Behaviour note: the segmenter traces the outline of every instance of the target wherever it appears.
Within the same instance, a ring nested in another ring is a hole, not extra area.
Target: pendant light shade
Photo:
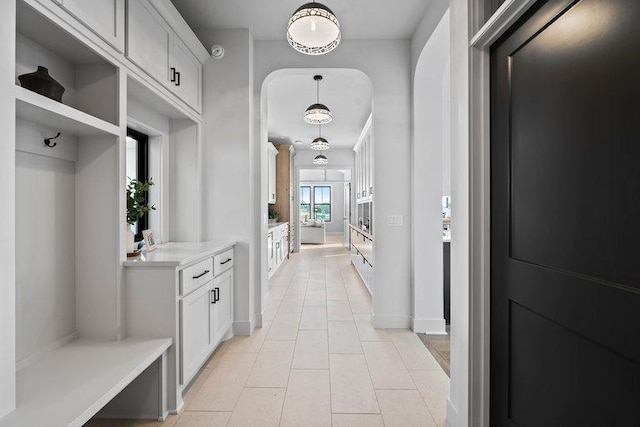
[[[309,106],[306,110],[304,115],[304,119],[306,123],[318,125],[326,124],[332,121],[332,114],[329,108],[325,105],[319,102],[319,82],[324,78],[320,75],[316,75],[313,77],[317,84],[317,99],[316,103]]]
[[[319,155],[315,157],[313,163],[317,165],[323,165],[328,164],[328,159],[326,156],[322,155]]]
[[[319,137],[313,140],[311,144],[311,148],[315,150],[325,150],[329,149],[329,143],[325,138]]]
[[[339,22],[331,10],[326,6],[320,3],[314,2],[310,2],[303,5],[296,10],[290,19],[287,28],[287,39],[290,45],[299,52],[310,55],[320,55],[328,53],[337,47],[341,39],[341,34]]]

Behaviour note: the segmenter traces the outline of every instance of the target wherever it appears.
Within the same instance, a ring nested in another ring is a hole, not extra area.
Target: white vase
[[[126,230],[127,240],[126,239],[127,245],[127,253],[130,253],[134,252],[135,248],[135,236],[131,229],[131,224],[130,226],[127,222],[126,226]]]

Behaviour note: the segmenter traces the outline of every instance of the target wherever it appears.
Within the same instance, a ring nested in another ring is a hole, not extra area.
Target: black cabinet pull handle
[[[219,287],[217,287],[213,289],[214,295],[214,304],[218,302],[220,298],[219,297]]]
[[[226,261],[222,262],[220,262],[220,265],[223,265],[233,260],[231,259],[233,258],[228,258]]]
[[[175,74],[176,78],[176,82],[175,84],[176,86],[180,86],[180,72],[176,72]]]
[[[211,289],[213,290],[210,290],[210,295],[211,293],[210,298],[211,304],[215,304],[216,300],[215,299],[215,289]]]
[[[171,82],[175,82],[176,80],[176,69],[175,67],[171,67],[170,69],[172,73]]]
[[[196,276],[192,276],[193,279],[197,279],[205,275],[210,272],[210,270],[206,270],[200,274]]]

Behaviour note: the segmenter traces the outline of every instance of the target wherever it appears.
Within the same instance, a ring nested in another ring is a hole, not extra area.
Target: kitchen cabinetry
[[[289,252],[289,223],[276,223],[269,226],[268,235],[268,277],[270,278],[277,270],[280,267],[287,257]]]
[[[360,203],[372,201],[374,188],[373,179],[373,139],[371,133],[371,116],[369,116],[358,141],[354,148],[355,154],[355,189],[356,201]]]
[[[125,44],[125,0],[62,0],[57,2],[59,3],[92,31],[103,39],[120,52],[124,52]]]
[[[350,226],[351,240],[351,261],[364,283],[370,294],[373,296],[373,290],[374,272],[373,267],[374,263],[373,258],[373,236],[352,225]]]
[[[291,222],[293,219],[293,211],[294,207],[293,198],[294,168],[293,164],[295,155],[295,150],[293,146],[289,145],[276,145],[278,153],[276,160],[276,196],[275,209],[279,214],[279,220],[282,222]],[[288,227],[287,242],[289,242],[289,251],[293,250],[294,227]]]
[[[278,155],[278,151],[272,143],[268,143],[267,147],[268,159],[268,164],[267,168],[268,176],[268,182],[267,203],[272,204],[276,203],[276,156]]]
[[[164,243],[144,258],[125,261],[126,298],[126,326],[129,333],[147,336],[165,336],[172,337],[174,344],[169,350],[167,360],[168,384],[168,409],[173,412],[180,410],[182,403],[182,393],[220,342],[232,334],[233,316],[233,242],[210,242],[188,243]]]
[[[126,55],[131,61],[198,112],[201,112],[201,63],[185,44],[151,3],[146,0],[139,0],[127,2],[127,44]]]

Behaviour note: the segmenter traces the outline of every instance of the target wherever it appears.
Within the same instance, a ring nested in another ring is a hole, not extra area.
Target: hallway
[[[349,252],[340,244],[341,236],[330,236],[326,245],[306,245],[277,271],[270,282],[271,290],[267,301],[265,326],[250,337],[235,337],[225,342],[209,361],[185,396],[185,410],[178,416],[171,416],[163,423],[127,423],[121,425],[185,427],[208,426],[404,426],[444,426],[449,385],[449,379],[415,334],[407,330],[376,330],[370,326],[371,299],[350,262]]]

